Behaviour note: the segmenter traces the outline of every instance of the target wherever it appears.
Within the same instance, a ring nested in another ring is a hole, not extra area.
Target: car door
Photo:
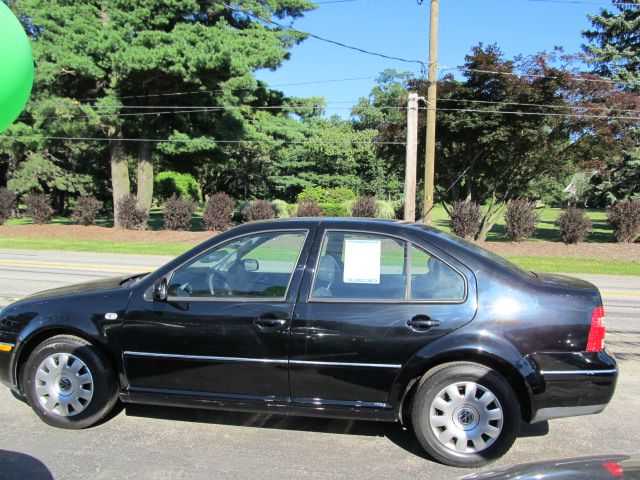
[[[234,402],[287,402],[289,397],[288,382],[288,336],[295,301],[311,239],[309,229],[266,231],[245,235],[225,242],[188,261],[168,275],[168,301],[153,301],[148,295],[133,300],[124,323],[124,363],[130,392],[216,397]]]
[[[324,408],[329,407],[390,409],[388,397],[394,381],[402,366],[419,350],[432,341],[472,320],[476,309],[475,286],[471,284],[472,273],[441,252],[437,255],[424,246],[399,237],[370,230],[359,231],[327,229],[317,235],[323,239],[313,247],[299,300],[295,310],[290,343],[290,377],[292,404],[297,407]]]

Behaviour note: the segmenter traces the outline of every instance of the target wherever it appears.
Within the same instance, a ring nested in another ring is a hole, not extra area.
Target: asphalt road
[[[133,478],[256,479],[270,478],[341,479],[451,479],[470,472],[445,467],[424,458],[412,435],[398,425],[369,422],[311,419],[141,406],[128,407],[103,424],[85,431],[66,431],[48,427],[6,389],[0,387],[0,478],[113,479]],[[640,453],[637,440],[640,417],[637,407],[640,396],[640,277],[579,276],[597,284],[603,293],[607,319],[609,348],[618,356],[621,372],[616,394],[609,408],[601,415],[563,419],[533,426],[525,426],[512,451],[491,468],[541,460],[609,453]],[[146,271],[167,261],[164,257],[0,250],[0,305],[35,291],[101,277]]]

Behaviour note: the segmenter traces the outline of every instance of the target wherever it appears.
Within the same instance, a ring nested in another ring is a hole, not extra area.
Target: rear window
[[[443,231],[431,231],[436,234],[440,235],[466,247],[475,253],[487,259],[496,263],[509,270],[519,274],[531,277],[536,275],[532,272],[524,269],[510,261],[474,243]]]

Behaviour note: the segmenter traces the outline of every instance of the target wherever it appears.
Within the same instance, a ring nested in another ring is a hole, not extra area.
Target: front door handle
[[[434,320],[428,317],[429,316],[418,315],[409,320],[407,323],[408,326],[416,330],[427,330],[439,326],[441,322],[437,320]]]
[[[254,320],[253,323],[260,328],[274,328],[286,325],[288,319],[283,319],[263,317],[259,317]]]

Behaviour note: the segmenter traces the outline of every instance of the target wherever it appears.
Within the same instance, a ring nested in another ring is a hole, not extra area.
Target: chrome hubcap
[[[497,397],[487,388],[473,382],[460,382],[448,386],[439,392],[432,403],[429,412],[429,425],[433,433],[440,443],[452,450],[461,453],[476,453],[484,450],[493,444],[500,434],[503,426],[503,410]]]
[[[38,401],[46,411],[63,416],[74,416],[86,409],[92,399],[94,388],[94,384],[91,372],[85,363],[75,355],[64,353],[56,353],[45,358],[40,364],[36,372],[35,381],[35,388]]]

